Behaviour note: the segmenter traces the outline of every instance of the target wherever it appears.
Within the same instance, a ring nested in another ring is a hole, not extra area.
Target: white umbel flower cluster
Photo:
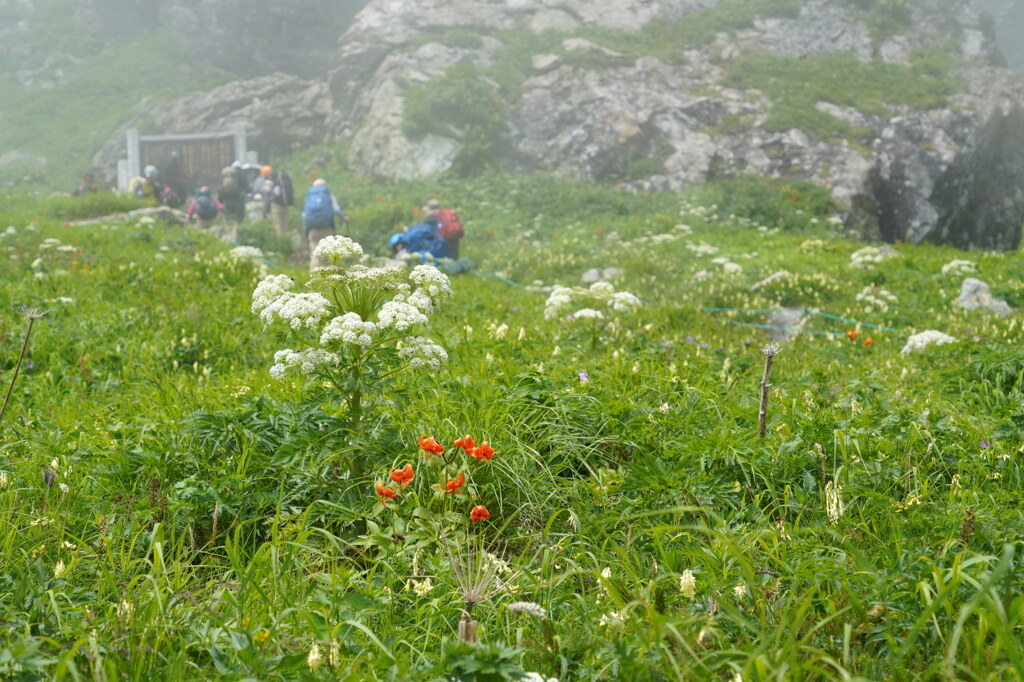
[[[547,611],[540,605],[534,602],[529,602],[521,601],[511,603],[507,605],[508,610],[515,613],[526,613],[535,617],[541,620],[545,619],[547,615]]]
[[[419,325],[425,324],[429,321],[425,314],[412,304],[394,299],[384,304],[378,313],[378,329],[393,329],[398,332],[405,332]]]
[[[253,301],[251,309],[252,313],[259,315],[275,301],[286,293],[289,292],[294,283],[292,279],[285,275],[272,275],[265,278],[257,284],[253,294]]]
[[[876,264],[881,263],[884,259],[884,255],[875,247],[867,246],[851,254],[850,261],[850,266],[856,268],[871,268]]]
[[[258,262],[262,260],[264,255],[261,249],[257,247],[243,245],[232,248],[228,254],[231,259],[241,261],[254,261]]]
[[[375,323],[363,320],[356,312],[349,312],[342,316],[333,318],[324,329],[320,338],[321,345],[326,346],[339,343],[344,344],[357,345],[365,348],[371,346],[373,342],[372,338],[378,328]]]
[[[439,345],[427,338],[415,336],[404,340],[399,351],[399,356],[408,359],[410,367],[414,368],[429,367],[438,370],[448,359],[447,352]]]
[[[591,308],[584,308],[577,311],[573,314],[573,319],[603,319],[604,315],[601,311]]]
[[[975,264],[971,261],[962,259],[955,259],[942,266],[941,271],[942,275],[962,275],[975,273],[977,269]]]
[[[361,258],[364,252],[361,246],[350,238],[340,235],[330,235],[320,240],[313,254],[334,266],[344,260]]]
[[[410,281],[417,286],[417,291],[422,292],[430,298],[436,305],[451,297],[453,293],[451,287],[449,277],[432,265],[424,264],[415,267],[409,277]]]
[[[641,306],[642,302],[632,293],[624,291],[617,292],[612,284],[602,281],[593,283],[588,289],[559,286],[553,287],[545,304],[544,315],[545,319],[602,319],[606,316],[597,308],[602,305],[617,313],[629,313]],[[570,316],[566,317],[569,310],[580,303],[587,303],[591,305],[578,310]]]
[[[955,338],[939,331],[935,330],[928,330],[915,334],[909,337],[905,345],[901,351],[905,355],[923,350],[928,347],[942,345],[955,342]]]
[[[276,379],[284,379],[288,374],[290,369],[297,369],[301,374],[312,375],[321,365],[336,364],[340,361],[337,355],[321,349],[314,348],[300,351],[295,351],[291,349],[286,349],[276,352],[274,358],[275,363],[270,370],[270,375]]]
[[[321,294],[314,292],[297,294],[288,292],[282,295],[268,305],[259,313],[267,328],[276,321],[280,321],[292,329],[297,330],[302,328],[313,329],[319,326],[321,320],[330,316],[330,302]]]

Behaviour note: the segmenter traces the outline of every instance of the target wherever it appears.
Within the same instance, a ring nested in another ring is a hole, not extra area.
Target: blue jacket
[[[436,259],[449,257],[446,241],[438,234],[439,222],[435,215],[425,217],[424,222],[410,228],[404,235],[404,244],[407,251],[431,255]]]

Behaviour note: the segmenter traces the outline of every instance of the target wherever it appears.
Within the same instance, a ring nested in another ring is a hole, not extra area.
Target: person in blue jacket
[[[391,247],[394,252],[404,251],[421,254],[421,260],[425,260],[427,253],[435,259],[450,258],[445,240],[439,234],[439,221],[436,215],[428,215],[421,223],[409,228],[404,232],[391,236]]]
[[[304,236],[308,246],[310,257],[310,271],[320,267],[321,263],[315,253],[316,247],[324,237],[335,234],[336,221],[349,222],[348,217],[344,214],[336,197],[331,193],[326,181],[322,179],[316,179],[307,194],[302,215]]]

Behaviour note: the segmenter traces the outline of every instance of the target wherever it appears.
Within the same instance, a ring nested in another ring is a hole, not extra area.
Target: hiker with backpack
[[[190,223],[195,216],[197,218],[200,227],[207,230],[212,226],[219,212],[226,213],[224,205],[219,201],[213,197],[210,188],[206,186],[200,187],[195,196],[190,203],[187,214],[188,220]]]
[[[135,198],[140,200],[151,206],[157,206],[163,204],[164,188],[158,179],[158,171],[155,165],[147,165],[144,170],[143,176],[137,177],[132,180],[129,185],[129,191]]]
[[[446,243],[448,257],[458,261],[459,255],[459,243],[464,234],[464,229],[459,217],[453,209],[442,209],[440,202],[436,199],[431,199],[423,209],[425,214],[436,216],[439,222],[438,234]]]
[[[284,189],[270,165],[264,165],[260,171],[260,177],[254,186],[254,194],[259,194],[263,203],[263,217],[270,216],[279,236],[293,238],[295,235],[289,235],[288,224],[288,211]]]
[[[221,171],[221,184],[218,194],[218,200],[223,204],[225,213],[229,220],[239,223],[243,222],[245,217],[245,192],[242,185],[242,179],[239,171],[238,162],[226,167]]]
[[[318,178],[307,193],[302,214],[303,222],[303,234],[308,246],[310,257],[310,271],[320,267],[320,260],[315,254],[315,250],[319,242],[325,237],[335,234],[335,219],[348,223],[348,218],[342,211],[337,199],[331,193],[326,181]]]
[[[410,254],[419,254],[421,262],[426,261],[428,255],[434,259],[444,259],[449,258],[446,241],[439,234],[440,222],[436,215],[427,215],[421,223],[407,229],[403,232],[393,235],[390,241],[390,245],[394,253],[404,252]]]

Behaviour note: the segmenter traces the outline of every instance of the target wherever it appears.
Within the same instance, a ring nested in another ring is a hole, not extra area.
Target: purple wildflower
[[[581,383],[585,384],[589,382],[589,373],[587,372],[580,372],[578,375],[579,379]]]

